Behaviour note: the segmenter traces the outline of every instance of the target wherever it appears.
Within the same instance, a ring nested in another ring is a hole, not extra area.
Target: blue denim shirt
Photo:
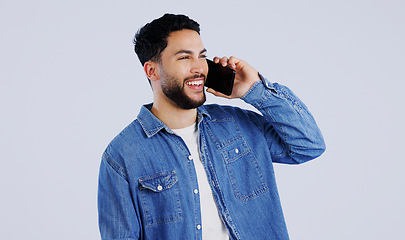
[[[323,138],[312,116],[305,106],[288,88],[262,78],[262,82],[257,82],[245,95],[242,99],[259,110],[261,114],[230,106],[204,105],[198,108],[198,118],[200,153],[218,210],[223,221],[228,230],[231,239],[279,239],[289,239],[281,207],[273,169],[273,163],[300,164],[321,155],[325,149]],[[102,157],[99,175],[98,205],[99,211],[99,225],[102,239],[183,239],[202,239],[200,203],[197,180],[193,159],[183,140],[150,112],[151,104],[142,107],[137,119],[128,126],[109,144]]]

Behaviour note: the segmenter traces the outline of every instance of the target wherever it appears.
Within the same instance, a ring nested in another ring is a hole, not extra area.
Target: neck
[[[164,101],[156,101],[156,98],[152,107],[151,112],[171,129],[179,129],[187,127],[192,125],[196,122],[197,116],[197,108],[191,109],[183,109],[179,107],[173,103],[169,103]]]

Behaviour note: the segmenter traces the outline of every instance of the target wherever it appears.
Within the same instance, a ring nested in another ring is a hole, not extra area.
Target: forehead
[[[195,31],[186,29],[185,30],[175,31],[170,34],[167,39],[167,46],[163,52],[169,53],[170,54],[174,54],[179,51],[186,50],[195,53],[199,54],[204,48],[200,35]]]

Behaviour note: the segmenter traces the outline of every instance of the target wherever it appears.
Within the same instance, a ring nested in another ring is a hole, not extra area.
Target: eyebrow
[[[190,50],[181,50],[177,52],[173,55],[184,54],[191,54],[194,52]],[[205,49],[201,50],[199,54],[202,54],[208,51],[204,48]]]

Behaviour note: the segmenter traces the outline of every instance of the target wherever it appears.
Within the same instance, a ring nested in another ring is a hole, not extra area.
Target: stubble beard
[[[166,83],[161,82],[161,86],[162,90],[166,97],[167,97],[171,100],[182,109],[193,109],[203,105],[206,100],[206,97],[204,89],[202,93],[204,97],[194,100],[187,96],[184,90],[185,84],[186,81],[193,78],[197,78],[204,77],[204,83],[205,81],[205,76],[206,75],[202,74],[200,75],[195,75],[195,76],[184,79],[182,85],[178,84],[175,77],[169,77],[166,79]]]

